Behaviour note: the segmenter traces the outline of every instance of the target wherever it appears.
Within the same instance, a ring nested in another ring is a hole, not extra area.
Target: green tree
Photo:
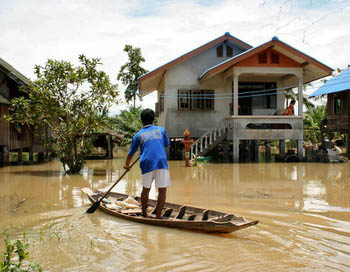
[[[97,66],[101,64],[99,59],[95,58],[89,59],[82,54],[79,58],[80,63],[77,67],[66,61],[48,60],[44,66],[39,65],[35,66],[35,72],[37,79],[31,83],[27,88],[23,88],[23,92],[27,95],[11,100],[11,114],[6,118],[10,121],[29,125],[34,128],[34,131],[43,131],[43,128],[48,129],[50,137],[46,143],[49,148],[58,155],[59,159],[67,173],[79,173],[85,162],[84,158],[91,152],[92,144],[92,133],[106,125],[108,110],[113,103],[117,103],[118,92],[117,91],[117,86],[112,84],[108,76],[105,72],[97,70]]]
[[[132,99],[133,101],[134,109],[136,106],[136,97],[138,97],[141,101],[141,97],[138,86],[138,78],[146,73],[148,71],[140,66],[142,62],[146,62],[142,55],[141,48],[134,48],[130,45],[125,45],[124,50],[128,55],[128,62],[121,66],[120,70],[118,74],[117,79],[121,81],[126,88],[125,93],[125,98],[128,104]]]
[[[304,123],[304,139],[305,141],[309,141],[314,144],[318,143],[320,142],[321,130],[321,125],[322,121],[326,118],[327,114],[325,105],[320,105],[312,108],[310,108],[305,112]]]
[[[135,107],[137,108],[130,107],[129,109],[121,111],[120,114],[116,115],[115,117],[111,118],[110,123],[114,130],[118,133],[124,135],[123,144],[128,144],[131,142],[132,138],[143,126],[140,116],[142,111],[142,107]]]

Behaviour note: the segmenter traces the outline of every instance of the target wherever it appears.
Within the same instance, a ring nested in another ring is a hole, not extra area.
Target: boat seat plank
[[[196,214],[193,214],[188,217],[188,221],[192,221],[196,218]]]
[[[129,209],[125,210],[121,210],[120,212],[123,214],[141,214],[142,212],[142,210],[140,209]]]
[[[202,221],[204,221],[208,220],[209,216],[209,210],[205,210],[203,213],[202,217]]]
[[[186,207],[187,206],[181,206],[179,209],[178,213],[175,218],[178,219],[182,219],[185,213]]]
[[[220,222],[228,222],[232,220],[233,215],[229,214],[225,214],[224,216],[217,217],[212,219],[211,221]]]
[[[170,208],[166,210],[165,211],[162,216],[163,217],[169,218],[171,214],[173,211],[173,210],[174,209]]]

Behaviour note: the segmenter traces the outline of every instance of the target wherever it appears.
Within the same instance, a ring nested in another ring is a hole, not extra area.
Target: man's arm
[[[124,169],[128,169],[126,170],[130,169],[130,163],[132,159],[133,155],[128,155],[126,159],[125,166],[124,164]]]

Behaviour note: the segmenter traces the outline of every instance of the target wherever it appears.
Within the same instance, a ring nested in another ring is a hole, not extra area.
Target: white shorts
[[[160,188],[169,187],[170,185],[170,177],[168,169],[157,169],[150,172],[148,172],[142,175],[143,186],[150,189],[154,179],[156,188]]]

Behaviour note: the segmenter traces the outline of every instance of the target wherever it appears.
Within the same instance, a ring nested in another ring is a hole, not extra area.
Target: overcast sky
[[[114,83],[121,65],[127,61],[127,56],[123,49],[125,44],[130,44],[134,47],[140,47],[146,60],[143,67],[151,70],[197,47],[222,35],[227,32],[253,46],[257,46],[268,41],[274,36],[333,68],[345,68],[350,62],[350,0],[199,0],[50,0],[0,0],[0,56],[29,78],[34,79],[33,68],[35,64],[44,64],[48,58],[71,61],[76,63],[79,54],[84,54],[90,57],[99,57],[103,63],[102,69],[108,73]],[[156,96],[151,94],[143,101],[143,107],[154,107]],[[113,107],[113,112],[117,112],[122,106]],[[125,88],[119,83],[120,91]]]

